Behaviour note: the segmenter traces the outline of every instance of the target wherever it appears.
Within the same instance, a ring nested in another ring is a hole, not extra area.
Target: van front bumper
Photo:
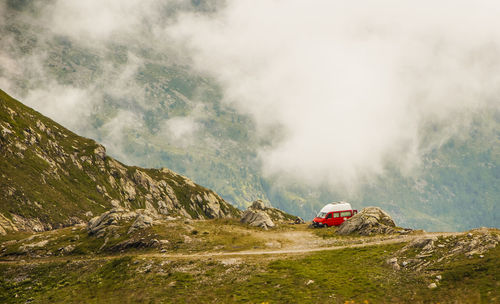
[[[322,223],[313,221],[312,224],[313,227],[317,228],[321,228],[326,227],[326,225]]]

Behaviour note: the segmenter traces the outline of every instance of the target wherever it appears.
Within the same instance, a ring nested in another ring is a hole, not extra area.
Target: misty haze
[[[4,112],[0,125],[1,178],[0,235],[10,235],[8,231],[38,233],[86,224],[85,240],[96,235],[100,245],[59,244],[58,253],[123,252],[132,248],[154,248],[175,254],[229,247],[221,237],[196,245],[217,234],[217,222],[205,230],[203,220],[222,218],[254,221],[260,211],[270,215],[255,226],[275,232],[264,243],[271,248],[291,251],[304,249],[286,242],[313,242],[311,235],[330,246],[331,235],[347,231],[364,235],[397,233],[421,241],[414,231],[430,231],[428,237],[461,237],[463,231],[486,226],[497,244],[500,213],[500,5],[494,1],[365,1],[361,3],[343,1],[259,0],[132,0],[118,1],[8,0],[0,2],[0,87]],[[129,242],[123,239],[127,234],[143,238],[141,225],[154,229],[160,221],[184,221],[189,222],[185,238],[182,233],[154,238],[159,244]],[[365,215],[391,226],[362,232],[346,227]],[[109,216],[128,229],[113,234],[97,232]],[[229,250],[260,249],[254,234]],[[348,292],[334,300],[408,301],[404,296],[389,299],[347,296]],[[299,225],[284,242],[275,221]],[[266,297],[219,298],[224,302],[266,302]],[[18,244],[19,255],[36,256],[37,245]],[[36,111],[18,115],[11,97]],[[412,260],[409,253],[392,245],[393,258]],[[239,226],[222,222],[232,234],[246,235]],[[332,225],[326,216],[337,212],[342,221]],[[429,264],[416,264],[414,270],[425,272]],[[487,252],[472,246],[469,251],[484,256]],[[482,293],[478,299],[500,300],[490,293],[485,299]],[[498,271],[493,271],[494,283],[498,289]],[[187,283],[176,277],[173,287]],[[486,246],[489,241],[478,239],[474,243]],[[2,244],[0,254],[12,251]],[[425,294],[415,302],[441,298],[427,298]],[[319,283],[308,277],[307,286]],[[18,129],[19,142],[11,140]],[[330,228],[312,230],[306,226]],[[437,280],[420,283],[425,287]],[[217,295],[206,302],[217,302]]]

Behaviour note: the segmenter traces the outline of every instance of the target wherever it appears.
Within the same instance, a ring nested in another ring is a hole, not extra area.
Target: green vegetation
[[[81,156],[90,157],[97,145],[93,140],[80,137],[40,114],[16,101],[0,90],[0,121],[3,127],[9,129],[11,133],[2,134],[2,143],[0,167],[2,174],[0,181],[0,189],[3,195],[0,205],[0,212],[7,216],[15,214],[28,218],[38,217],[42,222],[54,226],[67,222],[69,216],[82,216],[84,212],[89,211],[95,214],[103,212],[110,203],[96,191],[96,183],[110,186],[104,176],[99,176],[98,168],[87,163],[83,163],[86,172],[77,168],[74,164],[64,164],[64,167],[55,165],[51,160],[59,161],[66,151],[71,152],[76,152]],[[15,142],[22,147],[18,153],[14,154],[7,150],[7,144]],[[44,132],[36,133],[34,128],[37,124],[51,127]],[[30,141],[36,143],[38,147],[29,148]],[[47,147],[43,152],[39,147]],[[42,158],[49,154],[52,158]]]
[[[52,228],[58,228],[86,221],[92,217],[110,209],[113,200],[134,209],[145,208],[148,204],[160,209],[160,201],[170,205],[170,215],[174,216],[180,213],[181,209],[194,218],[206,218],[222,216],[219,214],[212,214],[207,206],[206,197],[221,210],[223,216],[236,216],[240,213],[236,208],[225,202],[209,189],[195,184],[186,178],[168,170],[144,169],[124,165],[105,155],[105,149],[92,140],[77,135],[12,98],[0,89],[0,158],[0,192],[2,196],[0,203],[0,213],[16,223],[20,229],[44,230]],[[174,207],[173,200],[179,205]],[[27,219],[28,223],[21,223]]]
[[[192,221],[176,220],[162,221],[148,228],[136,230],[132,233],[128,233],[131,222],[116,227],[111,233],[99,238],[88,234],[86,226],[70,227],[34,234],[29,234],[24,232],[10,233],[5,236],[0,236],[0,243],[5,242],[0,249],[0,256],[12,258],[18,257],[49,256],[61,257],[66,256],[104,255],[122,252],[132,253],[137,252],[158,252],[162,250],[168,252],[185,253],[223,251],[229,252],[261,248],[266,248],[266,236],[277,231],[292,231],[297,227],[290,227],[280,226],[272,231],[262,231],[258,228],[245,225],[234,219],[213,219],[215,220]],[[30,248],[30,244],[36,244],[46,240],[48,242],[42,246]],[[67,252],[62,249],[71,245],[71,251]]]
[[[349,300],[353,303],[399,303],[403,302],[422,303],[452,302],[461,303],[490,303],[498,301],[500,295],[498,267],[500,267],[500,252],[499,247],[487,253],[483,259],[462,257],[439,269],[444,277],[436,289],[428,289],[427,285],[434,279],[427,274],[402,270],[398,272],[391,269],[385,261],[404,245],[399,244],[319,252],[301,257],[288,256],[264,257],[237,257],[167,258],[132,256],[87,260],[72,260],[43,263],[0,264],[0,302],[5,303],[23,303],[27,301],[59,303],[98,303],[104,301],[111,303],[153,302],[158,303],[312,303],[344,303]]]

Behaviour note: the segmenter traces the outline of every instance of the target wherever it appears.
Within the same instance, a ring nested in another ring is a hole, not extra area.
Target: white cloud
[[[182,147],[186,147],[193,142],[195,134],[199,127],[193,116],[186,116],[184,117],[174,117],[169,119],[164,122],[160,133],[167,138],[172,142]]]
[[[57,0],[56,2],[45,9],[45,16],[48,26],[54,33],[74,37],[95,39],[100,40],[109,39],[112,35],[133,32],[142,28],[142,23],[147,21],[147,17],[154,15],[157,1],[144,1],[138,0],[116,1],[101,1],[97,0],[71,1]]]
[[[79,130],[87,128],[88,119],[96,100],[95,96],[89,95],[89,91],[68,86],[64,86],[53,82],[46,87],[34,89],[30,90],[28,94],[23,100],[27,105],[34,107],[45,115],[53,119],[59,123],[72,130]]]
[[[125,150],[131,142],[130,137],[128,140],[126,136],[134,136],[134,132],[144,127],[141,119],[137,114],[130,111],[121,110],[101,128],[102,134],[102,143],[109,151],[113,151],[113,155],[121,161],[130,163],[130,157]]]
[[[184,14],[176,26],[168,29],[168,34],[189,50],[195,68],[217,78],[225,90],[226,101],[235,105],[242,111],[252,114],[262,130],[277,123],[284,127],[286,136],[282,141],[260,152],[268,174],[286,174],[314,183],[328,181],[338,184],[354,184],[363,178],[383,173],[388,163],[407,169],[418,164],[422,151],[440,143],[454,128],[447,128],[431,143],[422,144],[428,123],[460,125],[465,113],[488,107],[499,107],[500,77],[497,42],[500,37],[499,4],[494,1],[471,2],[467,1],[366,1],[362,3],[339,1],[285,1],[244,0],[231,2],[215,16]]]
[[[159,54],[168,49],[167,59],[154,58],[160,65],[173,63],[172,49],[178,48],[181,57],[191,58],[194,68],[216,78],[224,89],[225,100],[242,112],[252,115],[263,133],[277,126],[282,126],[284,136],[270,147],[260,149],[264,170],[269,174],[294,177],[315,184],[326,182],[353,185],[365,178],[382,174],[389,163],[407,171],[419,164],[422,153],[441,143],[468,124],[468,114],[489,107],[499,108],[500,76],[499,42],[500,38],[500,6],[497,1],[446,1],[368,0],[361,3],[332,0],[248,0],[230,1],[216,13],[188,13],[163,16],[170,6],[191,9],[189,0],[66,1],[56,0],[45,6],[37,17],[27,14],[24,18],[44,29],[32,54],[15,54],[8,49],[0,50],[0,85],[17,93],[26,89],[28,95],[21,100],[72,129],[80,132],[105,96],[111,96],[115,102],[126,102],[128,107],[102,127],[108,149],[126,160],[122,139],[130,131],[129,124],[141,124],[142,118],[131,110],[154,108],[145,97],[145,87],[136,80],[137,71],[146,64],[143,51]],[[96,50],[102,75],[84,84],[60,85],[45,66],[46,49],[54,34],[65,35],[76,45]],[[188,118],[170,118],[163,123],[161,133],[181,146],[188,145],[200,129],[195,111]],[[118,65],[106,58],[108,41],[129,46],[126,64]],[[439,126],[435,134],[428,135],[430,122]],[[2,40],[8,44],[17,44],[13,35]],[[14,80],[25,79],[29,86],[19,86]],[[5,8],[0,3],[0,14],[4,16]]]

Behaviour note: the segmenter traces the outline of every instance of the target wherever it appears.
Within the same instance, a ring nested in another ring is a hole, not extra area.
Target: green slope
[[[0,212],[20,230],[43,230],[78,223],[99,214],[115,205],[134,209],[139,208],[150,209],[163,215],[175,216],[179,215],[197,218],[212,218],[238,215],[239,211],[227,203],[211,190],[195,184],[190,180],[167,169],[145,169],[123,165],[105,154],[105,148],[94,141],[77,135],[12,98],[0,89],[0,194]]]

